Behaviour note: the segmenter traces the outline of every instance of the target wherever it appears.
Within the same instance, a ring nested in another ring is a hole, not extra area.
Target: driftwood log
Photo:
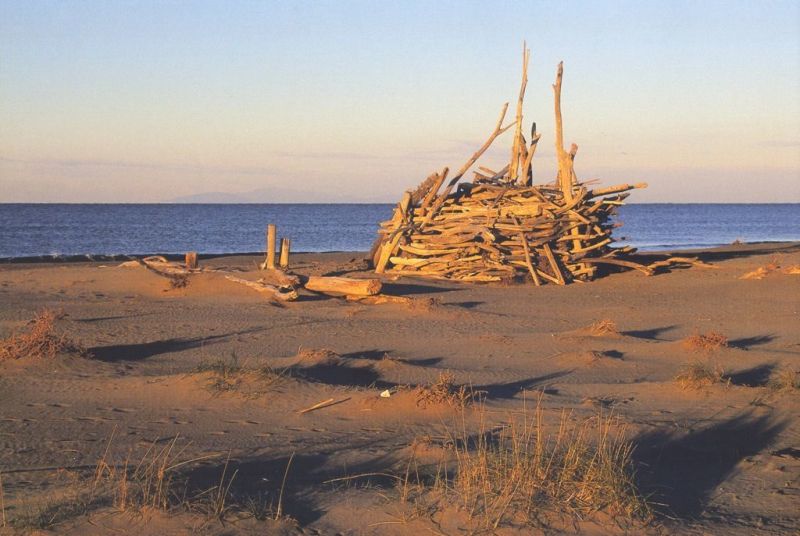
[[[298,295],[297,291],[292,288],[287,289],[278,287],[262,282],[251,281],[230,275],[224,276],[228,280],[248,287],[267,296],[267,297],[281,301],[293,301],[297,299]]]
[[[297,275],[288,273],[282,270],[274,269],[269,270],[265,270],[261,272],[259,281],[268,284],[283,288],[286,287],[295,289],[301,286],[301,278]]]
[[[377,279],[357,279],[342,277],[309,276],[304,282],[304,287],[311,291],[328,294],[364,296],[370,296],[379,294],[382,287],[381,281]]]

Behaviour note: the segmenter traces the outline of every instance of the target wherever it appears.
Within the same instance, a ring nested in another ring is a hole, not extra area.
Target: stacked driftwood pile
[[[650,268],[623,258],[632,248],[612,248],[612,216],[631,190],[647,184],[625,184],[608,188],[590,188],[589,183],[578,180],[573,167],[577,147],[574,143],[568,151],[564,149],[561,112],[561,89],[563,66],[559,64],[554,88],[555,104],[555,140],[558,171],[554,183],[535,186],[533,182],[533,160],[540,137],[533,122],[528,141],[523,133],[522,107],[527,81],[529,51],[525,48],[523,56],[523,75],[514,121],[503,127],[508,105],[504,105],[494,130],[486,142],[448,182],[448,168],[429,176],[416,190],[406,192],[389,221],[383,222],[371,254],[376,273],[388,272],[426,277],[482,282],[528,277],[537,285],[548,282],[564,285],[574,280],[591,280],[595,275],[599,265],[608,264],[628,267],[650,272]],[[509,163],[499,171],[478,166],[472,182],[460,182],[499,135],[513,128],[513,137]]]

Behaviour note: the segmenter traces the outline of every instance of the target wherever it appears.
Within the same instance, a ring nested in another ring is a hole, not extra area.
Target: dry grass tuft
[[[775,269],[770,269],[766,266],[762,266],[752,271],[746,273],[739,277],[739,279],[744,280],[759,280],[765,277]]]
[[[329,349],[323,348],[319,349],[305,348],[300,347],[296,357],[297,364],[304,367],[311,366],[336,366],[342,364],[342,359],[339,354]]]
[[[683,340],[683,346],[690,350],[704,352],[711,352],[728,347],[728,337],[718,332],[710,331],[705,334],[697,333]]]
[[[620,333],[615,322],[609,319],[604,319],[595,322],[585,328],[585,331],[592,336],[600,337],[607,336],[619,336]]]
[[[424,478],[419,477],[419,469],[408,470],[401,482],[403,497],[428,512],[456,506],[466,514],[469,532],[492,533],[505,524],[546,525],[548,516],[568,514],[578,518],[601,512],[630,520],[645,520],[651,516],[650,508],[635,486],[632,456],[633,444],[625,438],[625,430],[615,418],[603,415],[580,421],[573,419],[571,414],[563,412],[556,432],[545,433],[542,408],[538,406],[533,413],[512,414],[500,428],[487,432],[483,427],[477,434],[449,433],[450,461],[440,464],[435,475]]]
[[[612,319],[601,319],[590,324],[573,330],[562,332],[557,336],[564,337],[595,337],[618,338],[622,335],[618,328],[617,324]]]
[[[200,364],[195,370],[199,373],[209,373],[210,376],[208,380],[207,387],[212,391],[220,393],[239,390],[244,379],[243,369],[234,353],[229,360],[220,358],[216,360]]]
[[[420,386],[415,389],[416,405],[423,408],[432,405],[446,404],[453,407],[464,408],[473,401],[476,395],[471,389],[464,385],[456,385],[454,375],[450,371],[445,372],[441,372],[436,382],[432,384]]]
[[[174,479],[177,468],[190,462],[179,462],[184,449],[176,449],[177,436],[161,448],[154,442],[137,462],[132,462],[129,456],[119,465],[109,463],[108,456],[113,438],[113,434],[103,456],[97,463],[91,487],[92,494],[110,496],[113,507],[120,511],[139,510],[146,508],[167,509],[178,497],[175,493]]]
[[[30,328],[27,333],[14,333],[8,338],[0,341],[0,360],[28,358],[39,359],[52,359],[63,353],[73,353],[89,357],[89,353],[84,346],[56,330],[55,323],[63,317],[63,313],[58,313],[48,309],[42,309],[29,324]]]
[[[174,290],[177,289],[182,289],[187,287],[189,283],[189,276],[186,274],[170,274],[166,277],[168,277],[169,284],[169,288]]]
[[[696,361],[683,366],[674,379],[682,389],[698,389],[711,386],[715,384],[725,383],[725,372],[723,368],[717,365]]]
[[[429,312],[441,307],[442,303],[441,299],[438,297],[412,297],[409,303],[410,310],[425,312]]]
[[[769,263],[754,270],[746,273],[739,277],[739,279],[746,280],[759,280],[780,269],[780,258],[775,255]]]
[[[7,525],[20,530],[53,529],[61,523],[90,513],[98,509],[110,509],[114,512],[140,514],[151,509],[167,513],[188,512],[200,515],[202,519],[223,521],[250,517],[260,520],[289,521],[283,512],[283,495],[285,479],[279,490],[275,489],[268,500],[263,489],[257,496],[234,494],[232,489],[238,472],[230,469],[230,455],[222,468],[219,480],[205,489],[193,488],[189,477],[202,461],[219,458],[218,453],[189,459],[184,453],[190,444],[179,445],[179,436],[165,443],[154,441],[138,459],[133,458],[131,452],[123,459],[112,460],[110,453],[114,437],[113,433],[92,474],[69,473],[66,485],[59,493],[43,500],[33,501],[19,505],[8,519]]]
[[[185,454],[188,444],[178,447],[179,436],[162,445],[154,441],[137,462],[132,462],[130,452],[123,463],[109,463],[109,452],[113,439],[113,434],[104,454],[97,464],[90,487],[92,497],[100,496],[110,500],[111,506],[120,512],[140,512],[147,509],[155,509],[165,511],[182,510],[197,513],[210,520],[214,519],[223,521],[232,515],[277,520],[285,518],[282,512],[283,483],[276,507],[262,495],[235,497],[231,490],[239,472],[230,468],[230,452],[225,460],[218,483],[206,489],[190,489],[187,469],[205,460],[220,458],[217,453],[189,459]]]
[[[794,370],[788,368],[784,368],[775,372],[767,385],[771,390],[779,392],[794,392],[800,390],[800,371]]]
[[[178,448],[178,435],[161,447],[155,441],[135,464],[130,462],[130,453],[122,464],[109,464],[108,459],[109,447],[97,464],[91,486],[92,494],[110,498],[112,506],[120,512],[131,511],[137,512],[150,508],[169,512],[178,509],[201,514],[205,518],[223,521],[232,514],[249,516],[259,519],[282,519],[282,489],[276,510],[261,494],[257,497],[247,496],[236,499],[231,491],[239,470],[230,469],[230,452],[226,458],[218,483],[206,489],[190,490],[185,470],[203,461],[220,457],[214,454],[187,459],[185,453],[188,443]]]
[[[201,364],[194,370],[198,373],[208,374],[206,386],[211,392],[218,395],[235,392],[254,398],[262,395],[271,387],[288,375],[288,369],[277,369],[267,366],[256,368],[249,367],[245,364],[240,364],[236,355],[232,354],[229,359],[219,359]]]

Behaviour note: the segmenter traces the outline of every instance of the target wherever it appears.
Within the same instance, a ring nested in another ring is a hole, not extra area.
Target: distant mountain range
[[[166,203],[219,203],[223,204],[266,203],[381,203],[373,199],[360,198],[327,192],[307,191],[283,188],[270,188],[268,189],[258,189],[246,192],[237,193],[219,192],[206,192],[185,196],[181,196],[165,200]]]

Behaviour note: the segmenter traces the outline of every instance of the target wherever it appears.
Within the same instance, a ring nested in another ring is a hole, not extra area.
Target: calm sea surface
[[[363,251],[368,249],[374,239],[378,223],[391,215],[392,204],[154,204],[140,205],[106,204],[0,204],[0,258],[51,255],[178,253],[194,250],[204,253],[237,253],[263,251],[267,223],[277,223],[279,236],[291,237],[293,251]],[[800,241],[800,204],[635,204],[621,207],[619,219],[625,224],[616,234],[620,241],[647,250],[712,246],[730,243],[737,239],[744,241]]]

